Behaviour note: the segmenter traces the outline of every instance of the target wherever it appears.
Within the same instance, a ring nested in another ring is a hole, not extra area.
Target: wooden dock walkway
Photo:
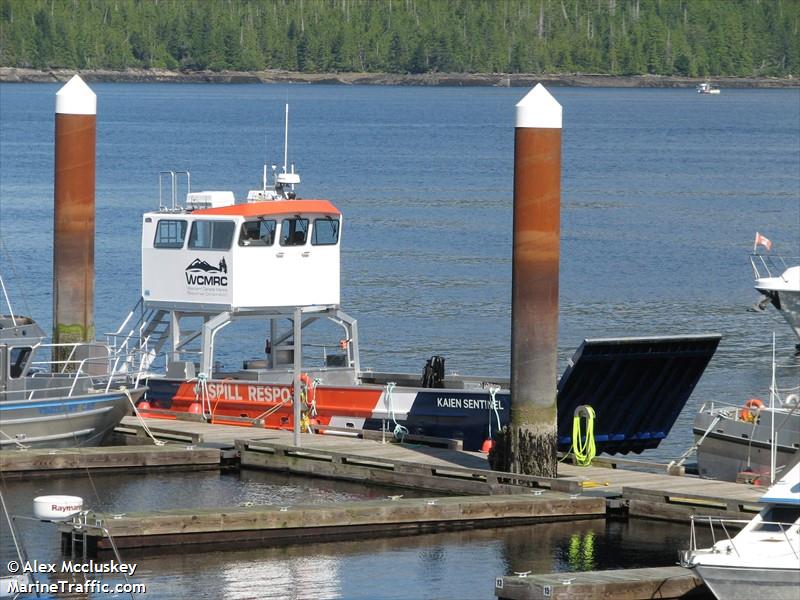
[[[683,521],[693,514],[748,518],[759,510],[758,501],[764,489],[741,484],[713,481],[690,476],[676,476],[617,468],[597,467],[579,467],[565,463],[559,464],[559,478],[553,479],[509,474],[490,470],[485,455],[451,448],[435,448],[423,445],[389,443],[374,439],[363,439],[353,436],[302,434],[300,448],[292,445],[292,432],[231,425],[213,425],[201,422],[155,419],[146,419],[147,424],[157,437],[226,450],[236,449],[242,466],[275,470],[297,474],[417,488],[436,492],[470,494],[512,493],[531,488],[546,489],[616,498],[626,506],[631,516]],[[137,419],[127,416],[119,430],[141,438],[143,429]]]
[[[668,567],[565,573],[555,573],[539,575],[497,577],[495,587],[495,597],[506,600],[634,600],[692,598],[714,598],[698,575],[692,570],[677,566]]]
[[[161,446],[127,446],[45,449],[5,450],[0,451],[0,469],[5,477],[29,477],[37,474],[46,475],[56,471],[63,473],[88,469],[114,470],[179,468],[183,470],[203,468],[217,469],[220,465],[220,452],[212,448],[194,448],[171,444]]]
[[[89,556],[110,549],[109,532],[118,548],[141,548],[173,545],[260,542],[287,542],[296,543],[359,538],[370,535],[403,535],[448,530],[516,525],[546,520],[594,518],[605,516],[605,501],[601,498],[576,498],[568,494],[548,491],[537,495],[533,494],[470,497],[464,496],[431,499],[392,497],[382,500],[355,501],[321,505],[263,506],[244,506],[208,509],[181,509],[118,515],[91,513],[79,525],[67,523],[61,526],[65,547],[85,547]]]

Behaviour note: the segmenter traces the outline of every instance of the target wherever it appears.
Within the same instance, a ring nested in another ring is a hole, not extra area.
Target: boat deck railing
[[[749,257],[753,271],[754,279],[761,279],[767,277],[774,277],[781,276],[786,270],[800,261],[800,257],[793,256],[771,255],[752,253]]]
[[[795,387],[780,390],[776,399],[775,406],[771,408],[766,400],[763,406],[747,406],[746,403],[738,404],[716,401],[707,401],[702,404],[698,412],[716,415],[721,415],[725,418],[744,420],[751,420],[743,417],[749,413],[759,417],[773,413],[783,416],[789,413],[800,412],[800,401],[797,397],[799,389],[796,385]]]
[[[730,529],[742,530],[752,520],[734,519],[711,516],[690,515],[690,541],[688,553],[707,552],[715,552],[717,542],[728,541],[731,549],[737,556],[742,556],[734,541],[735,535],[731,535]],[[800,559],[800,549],[796,548],[789,536],[790,531],[799,524],[771,521],[758,521],[758,531],[772,533],[779,532],[796,558]],[[707,525],[709,528],[712,542],[710,548],[698,548],[697,537],[697,527]]]
[[[15,399],[33,400],[39,398],[72,397],[92,392],[106,393],[125,387],[134,388],[139,386],[146,362],[139,356],[142,352],[134,351],[125,353],[112,351],[109,347],[102,344],[79,343],[36,344],[34,357],[29,364],[28,375],[24,377],[25,387],[16,389],[12,388],[0,392],[0,401]],[[94,353],[92,356],[80,357],[82,349]],[[41,358],[49,354],[53,359]]]

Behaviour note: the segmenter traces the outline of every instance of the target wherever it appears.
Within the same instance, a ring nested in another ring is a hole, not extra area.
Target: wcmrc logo
[[[206,261],[196,258],[185,270],[185,277],[188,285],[207,286],[227,286],[228,282],[226,261],[223,256],[220,261],[218,267],[214,267]]]

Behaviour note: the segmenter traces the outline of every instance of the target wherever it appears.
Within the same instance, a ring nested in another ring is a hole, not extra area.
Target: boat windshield
[[[762,518],[763,522],[753,528],[756,531],[780,531],[783,525],[784,530],[800,519],[800,507],[788,506],[778,506],[776,505],[769,508],[764,514]]]
[[[191,249],[200,249],[229,250],[231,246],[235,226],[234,222],[230,221],[197,220],[192,225],[188,246]]]
[[[280,242],[281,246],[288,246],[305,245],[310,221],[306,218],[296,218],[288,218],[283,220],[281,226]]]

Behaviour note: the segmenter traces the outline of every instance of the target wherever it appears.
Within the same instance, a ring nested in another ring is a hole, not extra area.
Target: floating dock
[[[0,451],[0,469],[5,477],[28,477],[38,475],[48,475],[55,471],[62,473],[92,469],[106,470],[155,469],[216,469],[220,467],[221,461],[220,451],[213,448],[188,447],[175,444],[169,444],[161,446],[125,446],[47,449],[7,450]]]
[[[292,432],[248,427],[217,425],[185,420],[144,419],[155,436],[204,447],[210,446],[239,456],[241,466],[279,471],[302,475],[398,486],[432,492],[466,494],[498,494],[522,492],[528,489],[549,489],[575,494],[603,496],[625,509],[630,516],[687,522],[690,516],[697,514],[749,519],[761,509],[757,503],[764,490],[754,486],[619,468],[575,466],[567,463],[560,463],[558,479],[512,474],[489,470],[486,455],[450,448],[411,444],[390,443],[392,436],[387,432],[385,439],[362,439],[352,432],[350,436],[303,434],[301,447],[292,445]],[[141,437],[144,429],[137,419],[126,417],[118,431]],[[622,459],[620,463],[637,463]]]
[[[666,567],[583,572],[555,573],[540,575],[514,576],[498,577],[495,584],[495,597],[506,600],[633,600],[695,598],[713,598],[699,576],[692,570],[677,566]]]
[[[223,463],[235,462],[241,467],[271,470],[292,474],[376,484],[416,490],[432,494],[487,495],[523,493],[532,490],[547,490],[606,498],[613,509],[619,509],[631,516],[685,522],[692,515],[707,515],[741,519],[750,517],[760,510],[758,501],[764,490],[754,486],[618,468],[576,466],[561,462],[557,478],[510,474],[489,469],[485,455],[461,450],[446,440],[437,440],[442,447],[391,443],[392,435],[367,432],[368,439],[351,435],[303,435],[301,448],[292,444],[292,432],[230,425],[215,425],[188,420],[145,419],[148,430],[167,445],[141,445],[148,441],[144,423],[127,416],[117,431],[124,441],[137,445],[73,449],[0,451],[0,468],[6,476],[28,476],[56,471],[64,473],[88,469],[186,469],[219,468]],[[622,459],[620,463],[636,463]]]
[[[110,549],[109,533],[118,548],[141,548],[193,544],[242,543],[248,542],[295,543],[361,538],[370,535],[403,535],[449,530],[518,525],[547,520],[596,518],[605,516],[605,503],[602,498],[576,497],[558,492],[548,491],[515,495],[437,498],[433,499],[392,497],[382,500],[343,502],[328,505],[246,506],[206,509],[186,509],[124,514],[107,514],[89,513],[80,524],[67,523],[61,526],[65,547],[83,546],[89,556]]]

